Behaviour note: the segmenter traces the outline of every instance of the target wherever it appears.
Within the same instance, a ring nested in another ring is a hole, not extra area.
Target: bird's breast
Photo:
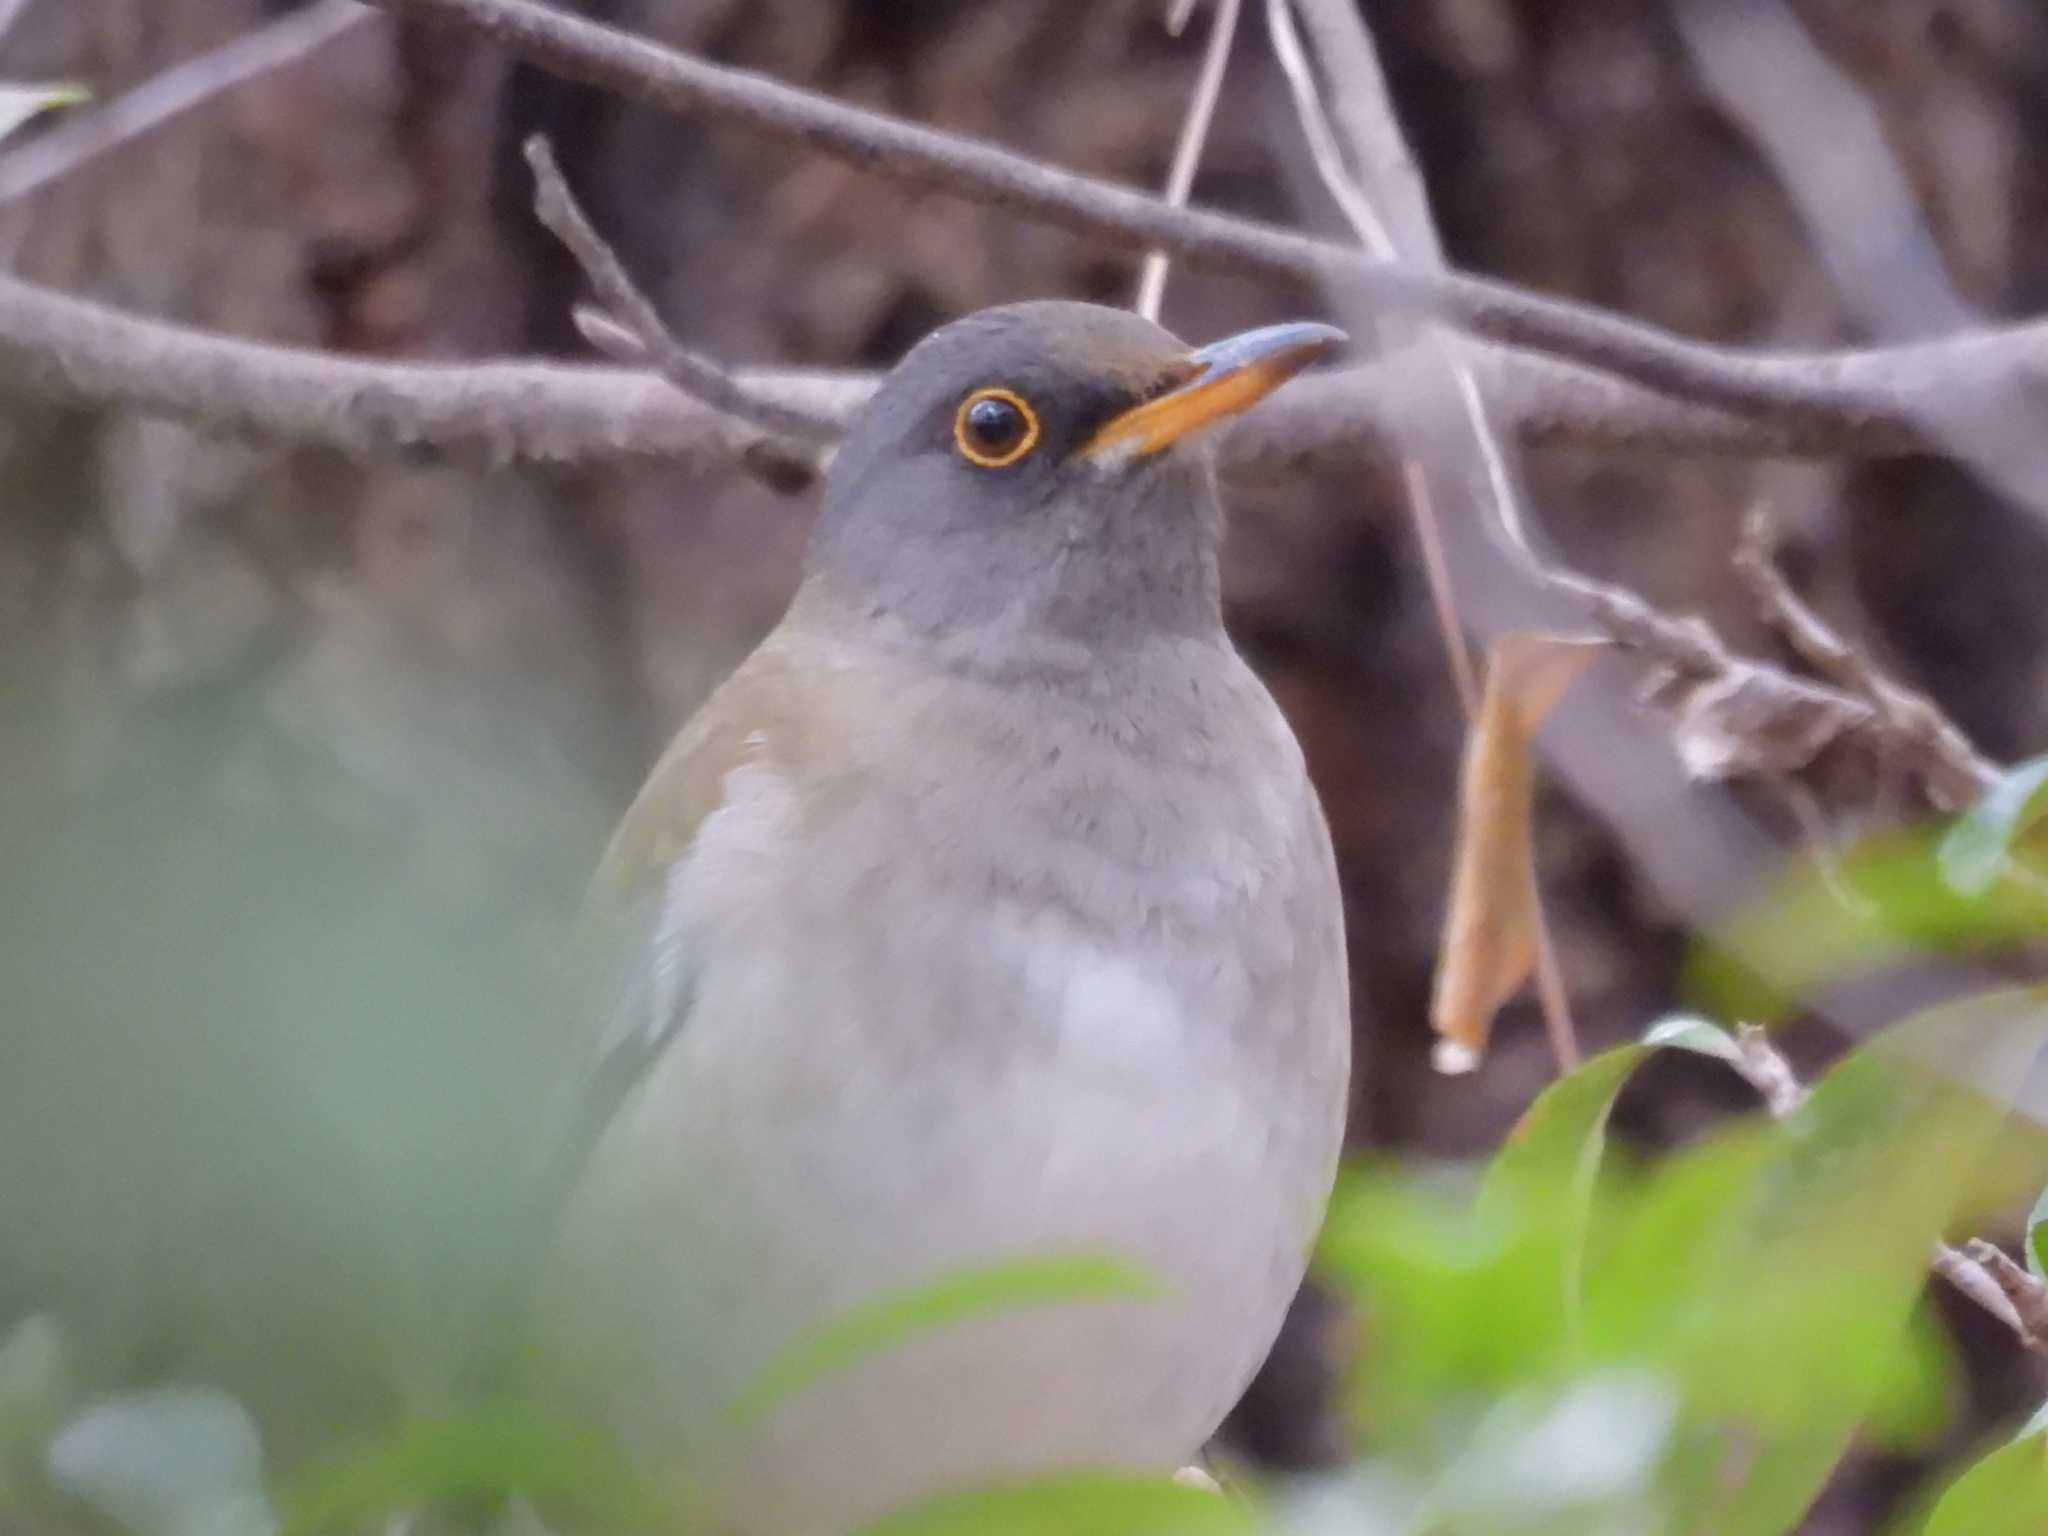
[[[704,1442],[724,1401],[809,1333],[881,1298],[1019,1257],[1113,1256],[1158,1281],[1156,1299],[1077,1303],[955,1325],[808,1393],[735,1466],[789,1466],[819,1500],[882,1501],[940,1482],[1086,1464],[1158,1465],[1196,1450],[1261,1360],[1303,1270],[1341,1136],[1348,1019],[1328,841],[1293,743],[1266,698],[1195,668],[1223,697],[1205,700],[1180,669],[1136,691],[1121,684],[1122,713],[1046,696],[922,698],[914,682],[836,733],[833,758],[793,761],[765,738],[737,769],[671,883],[673,925],[690,964],[690,1017],[598,1147],[566,1241],[582,1274],[572,1311],[631,1342],[622,1352],[567,1347],[633,1378],[632,1438]],[[920,1453],[897,1477],[889,1458],[910,1445]]]

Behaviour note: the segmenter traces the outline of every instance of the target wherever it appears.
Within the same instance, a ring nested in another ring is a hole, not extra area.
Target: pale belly
[[[1203,965],[1166,952],[1111,957],[1043,918],[999,932],[922,932],[923,963],[807,946],[803,974],[776,979],[738,965],[711,979],[684,1032],[601,1146],[566,1248],[611,1259],[574,1277],[566,1346],[590,1378],[584,1395],[649,1463],[704,1486],[720,1519],[751,1530],[836,1531],[940,1490],[1082,1467],[1174,1468],[1198,1452],[1263,1359],[1302,1273],[1341,1134],[1341,1047],[1332,1083],[1329,1051],[1285,1062],[1261,1046],[1253,1019],[1227,1016],[1258,1004],[1224,933]],[[1068,1257],[1115,1260],[1156,1290],[1143,1298],[1048,1297],[879,1338],[865,1358],[806,1378],[765,1413],[747,1396],[766,1371],[864,1305],[979,1270]],[[846,989],[881,966],[907,983],[873,1018],[850,1017]],[[959,1007],[976,1007],[978,1048],[964,1046]],[[1193,992],[1158,980],[1177,971],[1207,979]]]
[[[542,1351],[551,1388],[618,1433],[651,1469],[707,1488],[716,1525],[783,1536],[843,1531],[924,1495],[1080,1468],[1172,1469],[1199,1451],[1265,1356],[1303,1272],[1341,1143],[1350,1038],[1340,910],[1328,839],[1291,738],[1250,674],[1199,648],[1128,684],[1190,712],[1182,740],[1233,743],[1230,751],[1172,757],[1122,737],[1114,712],[1041,708],[1020,737],[1009,697],[992,691],[983,712],[900,699],[886,722],[845,721],[831,766],[796,796],[765,739],[760,763],[728,774],[724,802],[671,873],[661,932],[674,934],[680,1028],[599,1141],[558,1243]],[[1144,1299],[1052,1298],[895,1337],[736,1425],[732,1414],[763,1374],[858,1307],[996,1264],[1079,1255],[1124,1262],[1158,1288]],[[938,738],[984,740],[986,773],[923,769],[900,754],[908,723]]]

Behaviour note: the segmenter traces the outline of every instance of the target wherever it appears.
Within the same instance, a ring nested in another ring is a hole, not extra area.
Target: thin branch
[[[1267,0],[1268,37],[1293,98],[1297,118],[1321,180],[1365,249],[1379,259],[1392,260],[1397,254],[1392,235],[1364,191],[1347,173],[1335,135],[1321,102],[1313,71],[1294,25],[1290,0]],[[1466,719],[1471,722],[1479,708],[1480,688],[1457,608],[1429,472],[1410,446],[1405,445],[1401,474],[1438,632]],[[1415,392],[1408,392],[1400,400],[1411,401]],[[1378,327],[1386,341],[1384,322]]]
[[[2047,1336],[2030,1329],[2012,1300],[1987,1266],[1963,1250],[1944,1243],[1937,1243],[1930,1260],[1930,1270],[2008,1329],[2027,1347],[2040,1351]]]
[[[1216,0],[1216,13],[1167,178],[1163,199],[1176,208],[1186,204],[1213,119],[1239,18],[1242,0]],[[1167,252],[1154,249],[1145,256],[1133,308],[1148,319],[1158,320],[1171,259]],[[1177,35],[1187,18],[1177,12],[1167,18],[1167,26]]]
[[[2024,1341],[2037,1350],[2048,1352],[2048,1287],[2027,1268],[2017,1263],[1995,1245],[1984,1239],[1970,1239],[1964,1247],[1965,1258],[1988,1274],[2019,1320],[2019,1330]]]
[[[1367,250],[1383,260],[1404,255],[1425,269],[1443,267],[1443,251],[1427,198],[1392,103],[1371,33],[1349,0],[1268,0],[1269,29],[1320,175]],[[1439,520],[1437,484],[1458,487],[1465,458],[1479,460],[1491,525],[1506,533],[1510,546],[1530,567],[1540,567],[1527,541],[1513,478],[1464,353],[1463,338],[1412,323],[1380,327],[1383,342],[1413,345],[1438,367],[1424,375],[1426,388],[1403,395],[1408,423],[1403,479],[1440,633],[1468,722],[1476,718],[1478,695]],[[1533,889],[1531,928],[1537,997],[1553,1055],[1561,1072],[1575,1069],[1582,1055],[1555,941],[1533,865],[1526,873]],[[1301,7],[1334,86],[1344,133],[1362,174],[1356,179],[1347,171],[1322,94],[1293,27],[1292,8]]]
[[[1745,1022],[1736,1029],[1737,1054],[1733,1064],[1737,1071],[1757,1092],[1773,1117],[1782,1120],[1797,1112],[1806,1102],[1808,1093],[1785,1057],[1775,1048],[1764,1028]]]
[[[31,0],[0,0],[0,41],[4,41],[29,4]]]
[[[325,446],[356,458],[421,457],[492,463],[570,464],[645,458],[680,460],[722,459],[730,452],[732,423],[645,370],[506,360],[463,364],[373,362],[317,351],[268,345],[132,316],[0,274],[0,387],[70,405],[140,409],[220,433]],[[846,420],[874,386],[867,375],[785,372],[740,375],[750,386]]]
[[[0,157],[0,207],[76,171],[82,165],[243,84],[297,61],[376,15],[354,0],[318,0],[167,70],[95,110],[77,115]]]
[[[1855,740],[1883,755],[1882,745],[1870,739],[1876,713],[1868,701],[1733,653],[1704,620],[1666,615],[1629,590],[1576,573],[1557,572],[1551,584],[1576,600],[1613,643],[1654,663],[1659,673],[1648,698],[1673,717],[1673,743],[1687,772],[1695,780],[1717,782],[1748,778],[1770,781],[1798,778],[1830,747]]]
[[[134,315],[0,273],[0,389],[76,406],[134,409],[230,434],[321,445],[360,459],[407,453],[494,462],[593,463],[632,458],[686,459],[720,455],[725,441],[712,412],[645,371],[498,359],[462,364],[386,362],[258,342]],[[1814,419],[1802,425],[1755,423],[1675,401],[1581,368],[1505,348],[1473,347],[1470,359],[1489,408],[1527,444],[1559,443],[1656,454],[1878,456],[1924,450],[1911,423],[1852,418]],[[1261,484],[1293,476],[1399,472],[1394,405],[1408,389],[1416,359],[1406,354],[1296,382],[1229,429],[1219,445],[1219,466],[1227,476]],[[872,375],[744,369],[739,376],[749,388],[844,422],[873,389]],[[1839,368],[1914,372],[1914,361],[1899,354],[1871,353],[1831,361]],[[1969,368],[1981,344],[1958,340],[1930,378]]]
[[[1955,813],[1973,804],[2000,779],[1999,768],[1976,751],[1966,735],[1926,695],[1899,684],[1835,632],[1797,596],[1772,559],[1770,525],[1760,507],[1747,516],[1733,561],[1735,570],[1749,588],[1765,618],[1817,673],[1871,706],[1884,738],[1903,766],[1922,784],[1936,810]]]
[[[1812,246],[1862,328],[1881,341],[1962,332],[1980,321],[1945,270],[1941,251],[1870,98],[1820,47],[1786,0],[1677,0],[1673,17],[1706,87],[1770,165],[1811,236]],[[1947,452],[2005,494],[2038,514],[2048,512],[2048,414],[2038,399],[2007,395],[1988,399],[1927,399],[1927,421],[1944,441]]]
[[[562,241],[582,268],[606,314],[630,335],[633,352],[656,369],[669,383],[722,414],[773,434],[785,434],[815,446],[836,438],[843,424],[832,416],[751,389],[717,363],[680,345],[573,197],[546,137],[535,135],[526,140],[523,151],[536,179],[535,208],[537,218]],[[816,455],[797,443],[787,444],[783,456],[792,463],[807,460],[816,465]],[[605,331],[586,327],[585,336],[605,345]]]
[[[558,73],[672,112],[725,119],[865,168],[1131,247],[1160,248],[1199,266],[1311,281],[1378,308],[1430,315],[1489,339],[1579,362],[1664,393],[1742,415],[1765,415],[1794,430],[1820,420],[1900,417],[1898,388],[1889,376],[1840,369],[1829,360],[1767,355],[1694,341],[1595,307],[1534,294],[1509,284],[1367,259],[1348,247],[1210,210],[1178,209],[1137,189],[1065,171],[985,142],[902,121],[743,71],[710,63],[530,0],[371,0],[392,12],[464,26]]]

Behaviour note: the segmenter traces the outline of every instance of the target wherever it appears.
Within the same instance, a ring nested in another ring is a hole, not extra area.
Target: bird
[[[531,1359],[547,1390],[694,1498],[710,1531],[830,1534],[956,1491],[1086,1471],[1169,1473],[1198,1456],[1261,1363],[1304,1276],[1342,1147],[1351,1048],[1344,921],[1331,839],[1296,736],[1224,629],[1218,566],[1224,527],[1209,432],[1343,344],[1324,324],[1269,325],[1198,349],[1127,310],[1048,299],[990,308],[943,325],[912,348],[863,406],[831,461],[797,592],[779,624],[681,729],[626,812],[590,888],[590,1081],[600,1084],[538,1282]],[[1144,1287],[992,1308],[913,1330],[747,1414],[750,1386],[838,1319],[993,1266],[1093,1255],[1128,1267]]]

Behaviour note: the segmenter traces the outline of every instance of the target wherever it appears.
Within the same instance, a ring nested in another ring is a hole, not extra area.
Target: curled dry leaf
[[[1482,705],[1468,738],[1460,785],[1457,837],[1452,883],[1431,1008],[1432,1024],[1440,1038],[1434,1060],[1440,1071],[1472,1070],[1484,1053],[1495,1013],[1530,977],[1536,958],[1537,899],[1531,831],[1535,735],[1573,681],[1607,640],[1516,632],[1498,639],[1490,649]]]

